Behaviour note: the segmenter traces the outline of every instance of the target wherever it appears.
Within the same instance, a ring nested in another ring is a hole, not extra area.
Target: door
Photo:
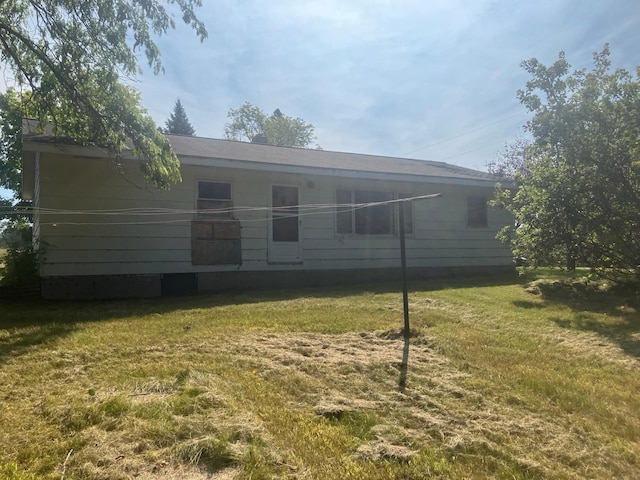
[[[299,192],[298,187],[292,186],[273,185],[271,188],[271,206],[269,254],[269,261],[274,262],[281,262],[292,263],[301,261],[300,225],[299,222]]]

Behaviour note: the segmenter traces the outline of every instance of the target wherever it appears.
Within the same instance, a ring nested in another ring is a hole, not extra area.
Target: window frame
[[[360,196],[389,196],[385,199],[372,201],[388,201],[392,202],[401,198],[409,198],[414,195],[405,192],[385,191],[371,189],[336,188],[335,193],[336,204],[335,217],[335,234],[339,236],[365,237],[369,236],[382,237],[400,236],[399,216],[393,203],[384,207],[389,208],[389,212],[386,216],[390,227],[389,231],[374,233],[370,231],[361,231],[361,225],[368,224],[377,213],[370,211],[366,212],[362,211],[369,208],[373,209],[378,207],[365,207],[356,209],[352,207],[341,207],[341,205],[353,205],[367,202],[355,197]],[[413,202],[398,202],[398,208],[405,208],[405,235],[410,236],[414,235],[415,227]],[[406,228],[408,223],[410,229]]]
[[[467,195],[466,224],[466,228],[488,228],[488,203],[486,195]]]
[[[198,179],[196,182],[196,189],[195,193],[196,199],[196,217],[199,219],[234,219],[232,208],[233,206],[233,185],[230,181],[218,179]],[[214,184],[225,185],[229,192],[228,197],[201,196],[201,184]],[[226,211],[217,213],[205,212],[207,210],[216,210],[223,209]],[[210,204],[210,208],[201,208],[206,201]]]

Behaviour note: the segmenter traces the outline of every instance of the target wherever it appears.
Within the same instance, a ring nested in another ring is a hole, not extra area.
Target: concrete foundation
[[[398,268],[393,269],[362,269],[340,270],[293,271],[220,272],[154,275],[112,275],[61,277],[46,277],[41,280],[42,297],[46,299],[96,299],[119,298],[138,298],[232,291],[240,291],[341,285],[374,282],[400,282],[402,271]],[[478,277],[515,274],[515,266],[503,266],[418,268],[407,269],[408,278],[415,280],[450,277]]]

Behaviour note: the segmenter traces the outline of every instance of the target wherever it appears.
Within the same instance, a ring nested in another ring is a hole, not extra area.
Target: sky
[[[640,64],[640,0],[540,0],[536,1],[472,0],[207,0],[196,12],[207,28],[209,35],[203,43],[177,18],[177,29],[158,39],[165,73],[155,76],[147,68],[133,84],[140,92],[143,105],[159,125],[164,125],[179,97],[197,136],[223,138],[228,111],[247,101],[271,114],[277,107],[286,115],[301,118],[314,125],[318,145],[327,150],[394,156],[441,161],[482,171],[515,138],[526,135],[522,127],[531,116],[518,101],[515,93],[530,79],[519,63],[534,56],[546,65],[556,60],[561,49],[574,69],[592,66],[592,53],[610,43],[612,65],[634,71]]]
[[[547,65],[555,61],[562,49],[574,68],[590,67],[594,51],[600,51],[606,42],[610,43],[612,65],[634,70],[640,63],[640,0],[541,0],[536,2],[496,0],[207,0],[198,11],[210,34],[203,44],[184,25],[159,42],[166,74],[155,77],[146,71],[135,85],[142,94],[143,103],[157,122],[163,125],[179,97],[198,136],[223,138],[228,109],[240,107],[246,100],[268,113],[278,108],[288,116],[299,117],[314,125],[318,144],[326,150],[332,150],[442,161],[481,170],[517,136],[524,136],[523,125],[530,116],[517,99],[516,92],[530,77],[520,66],[521,61],[535,57]]]

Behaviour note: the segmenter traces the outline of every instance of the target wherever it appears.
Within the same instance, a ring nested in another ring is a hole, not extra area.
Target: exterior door
[[[288,262],[292,263],[301,261],[300,225],[299,224],[299,192],[298,187],[292,186],[272,185],[271,190],[271,212],[270,225],[269,260],[273,262]]]

